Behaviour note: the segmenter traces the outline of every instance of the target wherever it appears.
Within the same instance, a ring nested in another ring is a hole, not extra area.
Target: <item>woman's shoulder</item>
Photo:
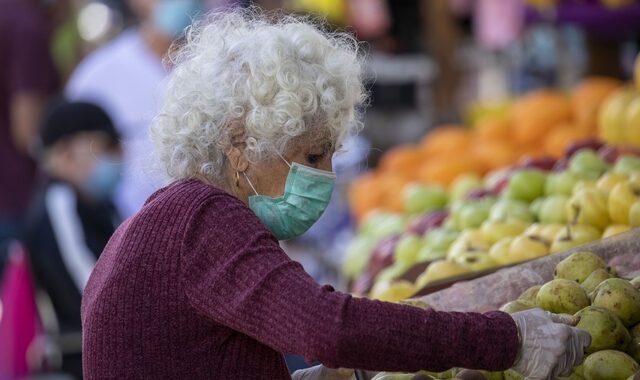
[[[175,181],[167,186],[157,191],[148,198],[143,209],[172,209],[175,213],[179,213],[183,215],[190,215],[196,218],[205,218],[210,216],[214,216],[219,220],[231,217],[245,219],[257,219],[253,213],[244,203],[234,196],[219,188],[194,179]]]

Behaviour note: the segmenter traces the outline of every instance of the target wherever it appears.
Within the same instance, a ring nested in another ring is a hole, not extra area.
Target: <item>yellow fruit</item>
[[[606,173],[597,181],[596,186],[599,190],[603,191],[604,193],[608,195],[614,186],[622,182],[627,180],[627,176],[622,174],[614,173]]]
[[[382,301],[395,302],[411,297],[415,292],[417,290],[411,282],[405,280],[395,281],[396,282],[385,281],[375,284],[370,293],[370,298],[377,299]]]
[[[509,253],[510,249],[511,242],[513,241],[513,237],[507,237],[500,240],[493,245],[490,249],[488,255],[494,260],[501,265],[506,265],[512,263],[517,262],[517,258],[511,257]]]
[[[634,90],[626,88],[617,91],[607,98],[600,108],[598,119],[598,123],[599,135],[602,140],[609,144],[621,144],[625,143],[625,135],[624,131],[625,125],[626,109],[633,99],[638,95]]]
[[[430,283],[443,279],[466,273],[470,271],[470,269],[461,265],[445,260],[440,260],[430,264],[425,271],[417,278],[415,286],[417,290]]]
[[[636,180],[637,181],[625,181],[615,185],[609,193],[607,205],[609,215],[614,224],[629,224],[629,211],[633,203],[640,199],[640,181]]]
[[[626,109],[624,120],[625,120],[624,133],[626,143],[635,146],[640,146],[640,96],[636,96],[628,105]]]
[[[623,224],[614,224],[609,226],[608,226],[603,233],[602,237],[603,239],[609,237],[625,232],[629,231],[631,228],[631,226]]]

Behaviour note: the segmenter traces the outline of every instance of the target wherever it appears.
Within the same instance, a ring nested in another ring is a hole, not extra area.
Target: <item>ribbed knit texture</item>
[[[511,366],[517,354],[518,344],[515,323],[507,314],[496,312],[484,314],[441,312],[353,297],[318,284],[281,250],[276,239],[242,202],[223,191],[197,181],[182,181],[153,194],[141,211],[120,226],[103,252],[85,290],[82,307],[84,372],[87,379],[290,379],[281,352],[295,353],[329,366],[393,371],[444,370],[454,366],[500,370]]]

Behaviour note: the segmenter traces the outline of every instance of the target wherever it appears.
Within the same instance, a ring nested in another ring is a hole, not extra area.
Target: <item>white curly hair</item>
[[[361,127],[360,115],[366,98],[362,80],[363,58],[359,42],[349,33],[327,33],[318,23],[306,18],[288,15],[270,18],[254,8],[212,13],[194,23],[187,32],[184,45],[171,53],[169,58],[174,65],[161,111],[151,126],[151,136],[158,157],[172,179],[190,178],[201,175],[215,183],[223,180],[224,149],[230,141],[228,132],[230,123],[238,121],[244,126],[247,158],[252,162],[283,154],[292,139],[312,131],[328,134],[338,144],[348,135]]]

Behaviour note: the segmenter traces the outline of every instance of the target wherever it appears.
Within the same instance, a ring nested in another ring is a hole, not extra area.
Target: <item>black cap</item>
[[[60,140],[78,133],[97,131],[104,132],[116,142],[118,141],[120,137],[115,128],[111,120],[104,110],[97,105],[85,102],[79,102],[59,101],[49,107],[45,113],[41,125],[39,137],[43,148],[47,148],[54,144]]]

